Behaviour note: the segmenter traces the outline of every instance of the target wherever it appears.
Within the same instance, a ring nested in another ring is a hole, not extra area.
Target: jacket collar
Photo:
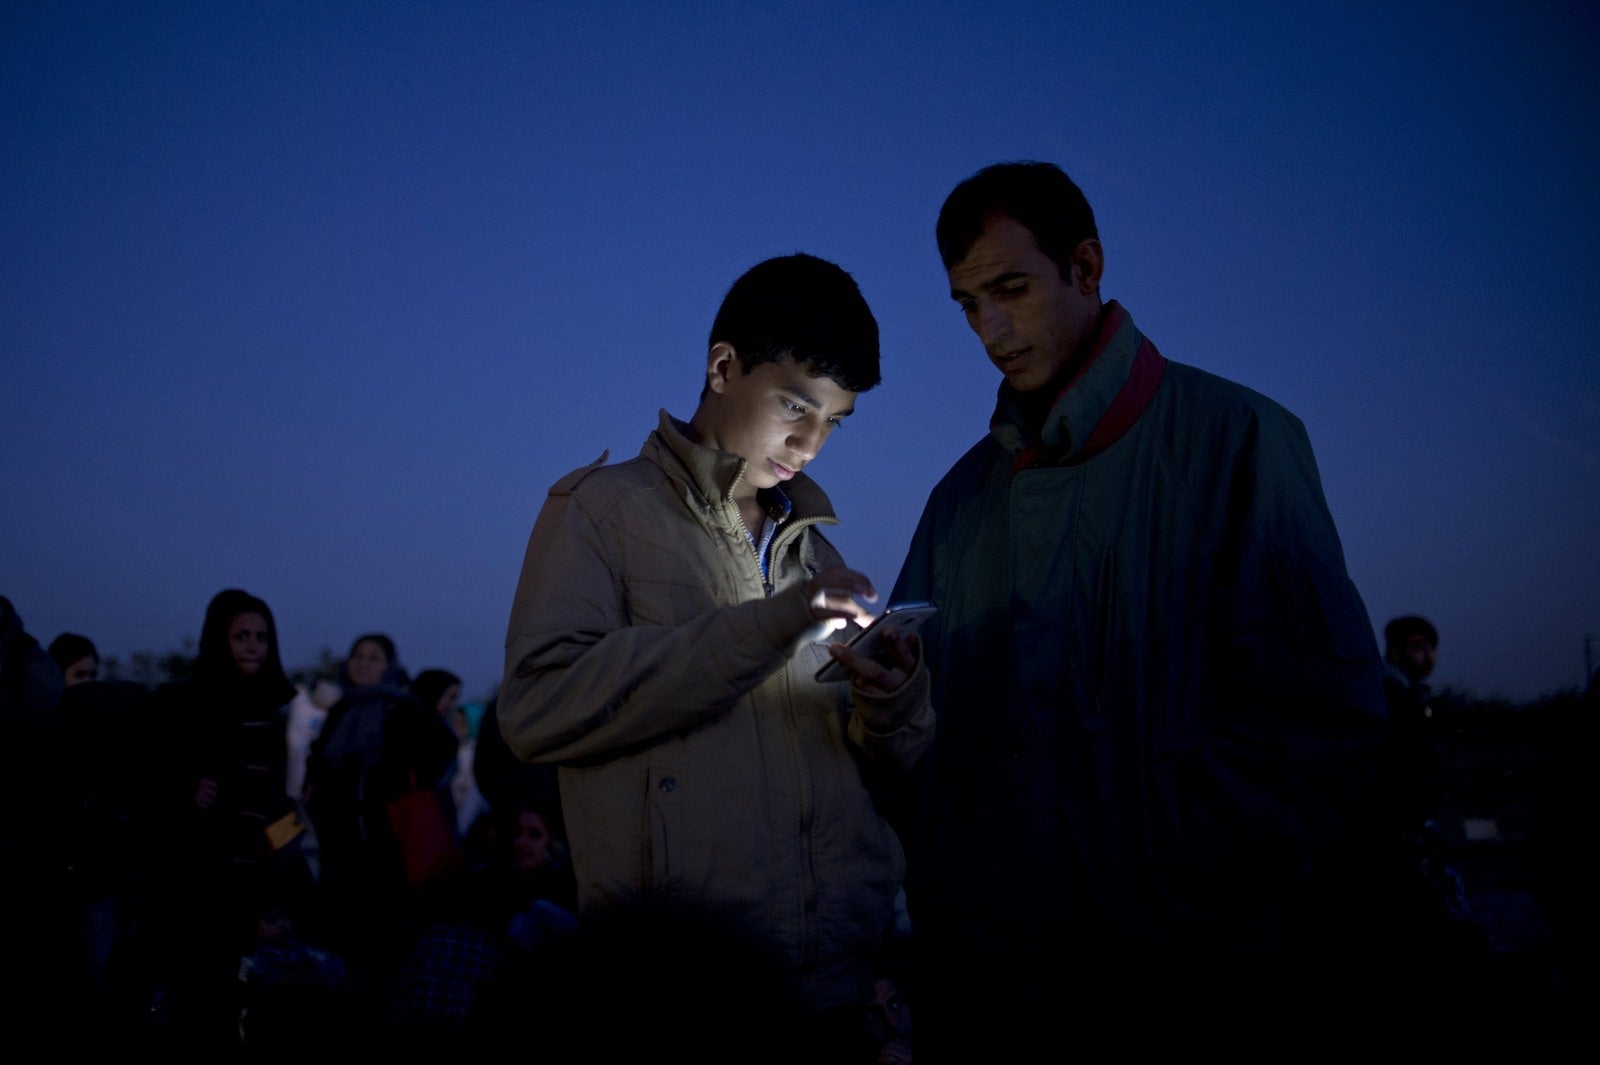
[[[675,479],[680,481],[701,504],[731,505],[733,490],[743,477],[748,465],[741,457],[702,445],[692,438],[690,426],[660,409],[657,429],[646,442],[642,455],[653,460]],[[818,484],[804,472],[799,472],[782,487],[792,507],[789,517],[836,521],[830,501]],[[760,497],[777,520],[786,512],[778,498],[767,498],[774,493],[762,492]]]
[[[1020,396],[1002,382],[989,429],[998,442],[1014,455],[1013,469],[1039,465],[1075,465],[1088,460],[1120,439],[1135,423],[1153,398],[1164,374],[1166,360],[1137,329],[1130,316],[1116,300],[1107,301],[1089,348],[1089,353],[1054,400],[1036,434],[1023,415]]]

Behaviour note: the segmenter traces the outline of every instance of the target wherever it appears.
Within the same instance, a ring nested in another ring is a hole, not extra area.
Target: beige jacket
[[[871,985],[866,959],[890,924],[905,865],[899,840],[873,807],[858,761],[908,768],[931,743],[933,719],[925,667],[890,697],[868,698],[846,683],[820,684],[812,675],[828,659],[801,595],[784,592],[841,558],[818,526],[837,523],[825,494],[803,473],[784,486],[794,510],[773,539],[769,596],[731,492],[746,468],[741,459],[691,442],[684,426],[664,412],[635,460],[606,466],[606,456],[555,483],[532,530],[509,622],[499,720],[509,746],[525,761],[557,763],[582,912],[592,916],[613,909],[706,916],[774,951],[800,1005],[816,1009],[856,1002]]]

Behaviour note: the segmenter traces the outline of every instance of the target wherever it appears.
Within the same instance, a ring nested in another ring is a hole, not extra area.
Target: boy
[[[509,622],[500,721],[508,745],[525,761],[557,764],[583,920],[646,916],[706,930],[705,944],[738,942],[766,965],[757,973],[719,964],[747,953],[709,950],[694,971],[712,983],[687,979],[678,956],[655,986],[661,995],[688,994],[709,1019],[730,1008],[718,996],[771,979],[795,1035],[778,1041],[804,1056],[858,1044],[859,1003],[871,993],[873,955],[890,923],[905,864],[897,837],[876,812],[863,781],[864,764],[908,768],[932,740],[928,677],[908,636],[897,641],[892,663],[857,662],[854,682],[823,684],[813,674],[830,659],[821,638],[868,615],[855,598],[877,599],[869,579],[847,567],[821,528],[837,522],[827,497],[803,470],[880,376],[877,323],[850,274],[828,261],[798,253],[761,262],[733,283],[712,325],[699,406],[687,424],[664,412],[637,459],[607,466],[605,456],[555,483],[532,530]]]

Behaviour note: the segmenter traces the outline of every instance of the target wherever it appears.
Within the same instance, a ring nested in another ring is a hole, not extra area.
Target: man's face
[[[1069,365],[1095,327],[1100,312],[1098,241],[1081,241],[1078,252],[1092,245],[1080,264],[1078,253],[1069,267],[1070,279],[1064,278],[1058,265],[1040,250],[1030,230],[1008,215],[992,218],[965,257],[948,272],[952,298],[961,306],[970,327],[982,342],[989,357],[1015,391],[1030,392],[1045,387]]]
[[[709,363],[709,393],[693,420],[704,444],[742,457],[749,465],[737,493],[746,496],[786,481],[815,458],[833,431],[854,409],[856,395],[825,376],[809,376],[803,365],[787,357],[760,365],[745,374],[731,346],[719,343],[713,347]]]
[[[1403,672],[1414,681],[1422,680],[1432,673],[1436,664],[1436,648],[1422,633],[1412,633],[1402,645],[1391,652],[1391,656]]]

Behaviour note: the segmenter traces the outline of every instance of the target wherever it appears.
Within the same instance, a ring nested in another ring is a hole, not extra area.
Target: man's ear
[[[1086,294],[1098,292],[1104,268],[1103,250],[1100,242],[1093,238],[1084,238],[1074,249],[1071,259],[1074,275],[1074,283],[1081,293]]]
[[[734,348],[726,342],[718,342],[709,348],[707,366],[707,386],[709,391],[721,394],[725,392],[729,379],[743,371]]]

